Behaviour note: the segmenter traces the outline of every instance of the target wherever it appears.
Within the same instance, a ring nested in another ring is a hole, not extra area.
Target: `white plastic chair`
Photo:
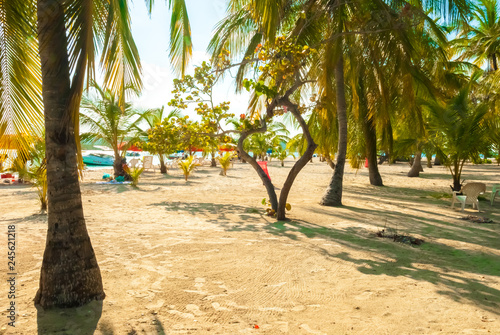
[[[155,174],[155,169],[157,168],[153,163],[153,156],[144,156],[143,159],[143,166],[144,170],[152,169]]]
[[[500,193],[500,185],[494,185],[492,189],[491,198],[491,206],[493,206],[493,203],[497,193]]]
[[[128,167],[134,168],[138,167],[138,163],[141,161],[139,159],[133,158],[135,159],[131,159],[128,164],[130,166]]]
[[[461,211],[464,211],[465,205],[468,204],[472,204],[472,207],[477,209],[479,212],[478,201],[478,195],[486,193],[486,185],[483,183],[468,183],[462,187],[461,191],[463,195],[457,195],[461,192],[453,191],[453,197],[451,206],[453,209],[455,201],[461,202]]]

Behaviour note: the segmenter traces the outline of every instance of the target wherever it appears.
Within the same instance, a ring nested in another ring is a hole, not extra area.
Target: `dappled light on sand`
[[[267,193],[249,164],[235,163],[230,175],[221,177],[219,169],[202,166],[186,183],[180,169],[173,168],[167,175],[145,171],[136,189],[128,185],[102,185],[94,183],[111,170],[90,171],[81,187],[88,228],[101,270],[106,297],[102,303],[96,302],[74,309],[45,311],[34,307],[32,300],[37,290],[47,224],[45,215],[39,215],[36,192],[28,187],[11,185],[0,188],[0,221],[17,225],[19,241],[19,318],[15,334],[79,334],[75,329],[82,329],[80,334],[163,334],[220,332],[228,334],[255,331],[272,334],[327,334],[350,333],[361,334],[459,332],[467,333],[496,332],[500,325],[500,200],[489,205],[489,192],[480,203],[481,213],[468,207],[462,212],[450,208],[450,178],[443,166],[427,169],[420,179],[406,177],[408,164],[380,165],[385,187],[369,186],[367,168],[357,171],[347,168],[343,208],[319,206],[321,191],[332,173],[326,163],[313,162],[305,167],[289,197],[292,209],[288,214],[290,221],[279,221],[266,215],[261,201]],[[497,176],[491,165],[466,165],[463,174],[465,179],[486,183],[489,191]],[[277,183],[283,182],[293,161],[288,158],[283,168],[277,159],[269,163],[269,173]],[[375,236],[382,228],[387,232],[423,239],[424,243],[414,246]],[[489,218],[493,223],[480,223],[460,219],[469,215]]]

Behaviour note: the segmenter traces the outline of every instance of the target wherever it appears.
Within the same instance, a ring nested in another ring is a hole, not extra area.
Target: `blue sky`
[[[143,68],[143,75],[144,89],[141,96],[134,101],[138,107],[149,108],[160,107],[168,102],[172,97],[172,82],[175,77],[171,67],[168,54],[170,14],[164,0],[157,0],[150,19],[143,0],[135,0],[131,6],[132,31],[139,51]],[[226,0],[188,0],[187,3],[192,35],[193,47],[193,58],[186,74],[193,74],[193,66],[209,59],[206,49],[211,38],[214,27],[225,16]],[[234,94],[234,86],[229,77],[227,80],[218,86],[215,92],[216,103],[224,100],[231,102],[231,111],[238,115],[245,112],[248,101],[248,94]],[[196,114],[190,106],[184,113],[196,119]]]

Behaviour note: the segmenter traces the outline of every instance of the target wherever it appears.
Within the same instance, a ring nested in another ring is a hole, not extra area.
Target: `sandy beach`
[[[500,183],[500,167],[492,165],[465,165],[462,180],[485,182],[488,190],[480,204],[480,213],[468,206],[464,213],[450,207],[451,177],[446,167],[425,168],[420,178],[407,178],[408,163],[379,166],[385,187],[370,187],[367,168],[356,171],[346,166],[343,208],[324,207],[319,204],[333,171],[315,158],[298,176],[288,199],[293,208],[288,214],[290,221],[280,222],[266,215],[262,201],[267,195],[254,170],[247,164],[235,163],[227,177],[219,175],[220,168],[200,167],[187,183],[177,168],[167,174],[145,172],[136,189],[128,185],[97,185],[103,173],[112,173],[110,169],[88,171],[81,187],[87,226],[102,274],[107,299],[74,309],[45,311],[34,307],[33,299],[37,290],[47,227],[47,216],[38,214],[39,206],[35,190],[25,185],[0,186],[0,209],[2,260],[1,309],[0,334],[360,334],[500,334],[500,195],[490,207],[490,187]],[[18,278],[16,300],[18,315],[15,329],[7,326],[6,302],[7,225],[16,224]],[[274,159],[269,165],[270,177],[279,191],[294,160],[287,160],[283,168]],[[423,239],[422,246],[412,246],[375,236],[382,229]],[[469,214],[490,217],[494,223],[481,224],[459,219]]]

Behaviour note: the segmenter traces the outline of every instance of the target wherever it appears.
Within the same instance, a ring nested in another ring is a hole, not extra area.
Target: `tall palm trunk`
[[[93,300],[100,300],[105,298],[100,272],[85,224],[77,168],[76,146],[70,114],[69,103],[71,96],[66,31],[62,1],[46,0],[38,0],[38,28],[42,75],[42,91],[45,115],[45,128],[48,194],[48,230],[40,277],[39,289],[35,298],[35,303],[45,308],[79,306]]]
[[[369,116],[368,109],[368,105],[363,82],[363,78],[360,77],[358,81],[359,110],[360,114],[360,118],[362,118],[362,126],[364,134],[366,150],[366,155],[368,160],[369,176],[370,184],[376,186],[384,186],[378,169],[377,160],[376,132],[374,118]]]
[[[342,206],[342,197],[343,179],[347,147],[347,123],[346,110],[347,110],[345,93],[344,70],[344,65],[342,51],[340,51],[339,58],[335,67],[336,96],[338,127],[339,127],[337,160],[334,172],[327,190],[320,203],[321,205],[330,206]],[[342,50],[342,46],[338,49]]]

